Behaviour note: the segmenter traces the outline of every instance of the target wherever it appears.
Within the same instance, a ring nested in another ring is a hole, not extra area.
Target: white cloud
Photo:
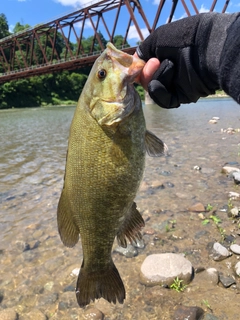
[[[137,41],[141,39],[140,38],[135,26],[136,25],[131,25],[129,29],[128,36],[128,40],[136,39]],[[144,38],[146,38],[149,34],[149,32],[147,28],[143,28],[141,29],[140,29]]]
[[[93,27],[90,20],[88,19],[86,20],[85,21],[84,28],[93,29]],[[81,29],[82,27],[82,22],[78,22],[74,24],[74,27],[79,28]],[[96,22],[97,21],[93,20],[94,25],[96,26]]]
[[[76,8],[77,7],[82,7],[90,2],[90,0],[55,0],[55,2],[57,2],[63,5],[64,6],[72,6]],[[93,2],[97,2],[97,0],[96,1],[92,1],[91,3]]]
[[[176,16],[174,14],[173,17],[171,21],[173,22],[179,20],[180,20],[187,17],[187,15],[185,12],[183,15],[178,18],[174,17]],[[169,18],[167,18],[166,23],[167,23]]]
[[[204,13],[209,12],[209,9],[205,8],[203,4],[202,4],[199,10],[199,13]]]

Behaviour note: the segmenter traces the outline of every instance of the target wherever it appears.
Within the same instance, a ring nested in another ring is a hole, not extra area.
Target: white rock
[[[229,198],[233,199],[231,200],[238,199],[240,196],[240,194],[236,192],[231,192],[230,190],[229,194]]]
[[[230,247],[230,250],[236,254],[240,254],[240,245],[234,244],[233,243]]]
[[[238,264],[235,265],[235,271],[238,276],[240,276],[240,261],[236,263]]]
[[[239,214],[239,208],[237,207],[235,207],[230,210],[232,217],[237,217]]]
[[[80,268],[76,268],[72,270],[71,275],[72,276],[78,276],[79,274]]]
[[[178,280],[183,280],[183,284],[188,284],[192,278],[192,272],[193,270],[191,262],[185,258],[181,255],[172,253],[166,253],[162,254],[153,254],[148,256],[144,261],[141,267],[140,278],[142,283],[148,286],[161,285],[166,285],[170,286],[178,276]]]
[[[224,260],[225,259],[231,255],[231,254],[225,247],[220,244],[221,243],[216,242],[215,244],[214,242],[213,249],[213,260],[218,261]]]

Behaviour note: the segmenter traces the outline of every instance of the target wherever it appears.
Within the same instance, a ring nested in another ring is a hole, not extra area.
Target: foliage
[[[180,280],[177,276],[175,280],[174,278],[174,281],[172,285],[171,284],[170,288],[178,292],[180,292],[184,291],[184,290],[186,287],[186,285],[183,285],[183,280]]]

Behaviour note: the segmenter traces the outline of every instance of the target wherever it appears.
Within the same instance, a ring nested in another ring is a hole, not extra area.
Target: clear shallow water
[[[180,302],[191,305],[201,305],[201,301],[211,292],[212,306],[216,315],[223,319],[233,319],[237,313],[234,290],[212,287],[194,290],[194,280],[189,294],[185,292],[180,296],[169,290],[158,292],[154,289],[146,288],[139,283],[139,268],[146,255],[156,252],[190,252],[188,257],[194,265],[213,266],[225,272],[226,262],[217,264],[210,259],[206,248],[209,242],[219,240],[219,233],[212,224],[203,227],[197,215],[188,212],[187,208],[196,202],[210,203],[220,208],[228,203],[228,191],[238,191],[232,180],[221,174],[221,168],[225,162],[239,162],[239,153],[240,133],[228,134],[220,131],[229,127],[240,128],[240,107],[230,99],[220,99],[204,99],[199,102],[173,110],[165,110],[153,105],[144,108],[148,128],[156,134],[168,145],[170,156],[166,158],[147,158],[146,169],[142,185],[137,196],[137,204],[147,221],[145,238],[146,246],[137,257],[129,259],[114,253],[114,259],[125,284],[127,292],[127,302],[122,306],[111,306],[101,300],[95,305],[105,313],[105,319],[140,319],[139,314],[144,319],[170,319],[171,309]],[[0,304],[0,309],[13,307],[23,318],[36,307],[49,317],[61,319],[82,319],[82,311],[75,302],[75,295],[72,291],[72,306],[63,310],[59,307],[65,288],[70,285],[75,286],[76,277],[70,275],[73,269],[80,266],[82,256],[80,244],[72,249],[65,248],[60,241],[57,230],[56,219],[56,209],[62,186],[69,128],[74,110],[70,107],[41,109],[9,110],[0,112],[0,272],[0,293],[3,292],[3,298]],[[225,213],[218,212],[227,234],[237,233]],[[169,219],[176,220],[175,238],[160,227]],[[221,301],[225,301],[232,300],[231,315],[217,304]],[[217,124],[207,123],[214,116],[221,117]],[[205,235],[196,241],[196,232],[205,231]],[[202,167],[202,171],[192,170],[195,165]],[[160,237],[161,241],[154,242],[155,237]]]

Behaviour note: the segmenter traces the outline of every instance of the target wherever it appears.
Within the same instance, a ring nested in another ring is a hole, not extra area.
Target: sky
[[[84,7],[84,4],[92,2],[90,0],[0,0],[0,14],[4,13],[7,19],[10,31],[12,31],[16,23],[19,22],[24,25],[28,24],[32,26],[50,21],[67,13],[75,11],[79,8]],[[160,0],[140,0],[142,6],[145,14],[151,23],[155,14]],[[167,21],[170,10],[172,4],[172,0],[166,0],[160,19],[159,24],[163,24]],[[195,0],[195,3],[200,12],[208,12],[213,1],[211,0]],[[182,4],[181,0],[179,0],[173,20],[177,20],[186,16],[186,13]],[[240,0],[231,0],[228,6],[227,13],[236,12],[240,11]],[[128,41],[139,41],[138,35],[133,25],[130,29]],[[221,11],[226,1],[224,0],[218,0],[215,10],[217,12]],[[191,14],[195,14],[192,6],[190,0],[184,0],[190,10]],[[142,27],[142,32],[145,38],[148,34],[148,31],[146,30],[145,25],[140,23],[140,27]],[[121,34],[121,25],[127,19],[121,18],[119,22],[119,29],[117,34]],[[92,35],[92,29],[89,25],[89,29],[86,36]],[[113,19],[110,17],[108,21],[111,23]],[[125,33],[126,28],[123,25],[124,30],[123,33]],[[101,32],[101,26],[99,28]]]

